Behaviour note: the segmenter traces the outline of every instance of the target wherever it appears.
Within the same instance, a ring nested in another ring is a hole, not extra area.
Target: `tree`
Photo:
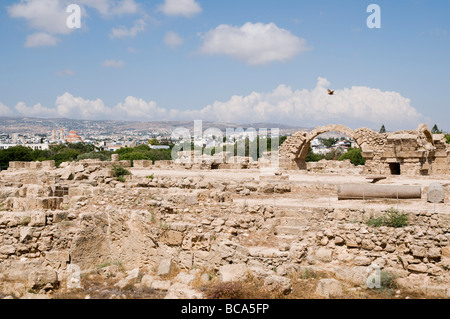
[[[329,138],[327,139],[322,139],[322,143],[328,148],[332,147],[335,144],[340,140],[336,138]]]
[[[9,166],[9,162],[18,161],[23,161],[28,162],[33,160],[32,152],[33,152],[31,149],[23,146],[17,146],[2,150],[0,152],[0,171],[3,169],[7,169]]]
[[[318,162],[323,159],[324,159],[324,157],[318,154],[315,154],[313,151],[312,147],[310,147],[306,158],[305,161],[308,162]]]
[[[385,125],[383,124],[381,128],[379,133],[381,134],[386,133]]]
[[[438,124],[435,124],[432,129],[431,132],[433,134],[441,134],[444,133],[440,130],[439,129],[437,125]]]

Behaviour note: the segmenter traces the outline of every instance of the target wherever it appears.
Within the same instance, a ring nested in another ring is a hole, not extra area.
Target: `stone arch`
[[[416,130],[420,134],[422,134],[425,138],[427,143],[431,144],[431,146],[435,146],[434,145],[433,135],[427,124],[420,124]]]
[[[361,128],[353,130],[343,125],[328,125],[326,126],[318,127],[309,133],[307,132],[300,131],[294,134],[290,137],[281,145],[279,150],[280,158],[284,166],[293,169],[307,169],[306,159],[312,140],[323,133],[330,132],[338,132],[346,135],[353,139],[362,150],[363,156],[367,160],[372,160],[377,153],[378,155],[378,149],[383,147],[385,143],[385,136],[367,128]]]
[[[354,139],[357,144],[360,145],[360,142],[357,135],[354,130],[342,125],[329,125],[325,126],[319,127],[308,133],[307,134],[304,143],[300,149],[298,155],[296,159],[297,162],[305,162],[306,158],[308,154],[311,142],[318,136],[324,133],[329,132],[338,132],[348,136],[353,139]]]

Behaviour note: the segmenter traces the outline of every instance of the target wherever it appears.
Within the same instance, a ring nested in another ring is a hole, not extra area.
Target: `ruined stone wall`
[[[363,224],[368,218],[380,216],[383,212],[367,212],[355,210],[327,209],[306,209],[299,211],[289,211],[268,207],[230,207],[224,210],[220,206],[204,208],[192,202],[174,206],[161,197],[146,201],[148,208],[143,210],[116,209],[106,204],[104,211],[79,213],[75,210],[38,212],[3,212],[0,216],[0,290],[16,289],[26,291],[30,289],[47,291],[56,288],[67,279],[69,264],[76,264],[84,271],[96,269],[103,264],[118,261],[129,270],[138,267],[157,268],[161,261],[169,259],[182,269],[204,268],[217,270],[222,266],[230,264],[242,264],[257,277],[265,277],[275,273],[282,276],[300,269],[323,269],[334,272],[338,278],[360,285],[366,283],[368,266],[374,263],[384,270],[395,274],[405,286],[425,288],[439,296],[447,296],[448,285],[438,285],[439,281],[447,283],[450,264],[450,220],[447,215],[434,213],[409,213],[410,225],[404,228],[394,229],[387,227],[373,228]],[[129,201],[132,197],[118,191],[108,198],[120,197]]]

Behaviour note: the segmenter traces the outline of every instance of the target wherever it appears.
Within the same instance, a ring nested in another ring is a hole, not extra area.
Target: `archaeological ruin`
[[[422,297],[450,298],[450,211],[448,207],[450,183],[445,175],[449,173],[448,148],[442,135],[432,135],[424,124],[415,130],[383,134],[367,129],[352,130],[343,126],[332,125],[294,134],[280,148],[280,169],[266,172],[262,169],[270,166],[270,156],[255,161],[222,153],[194,163],[183,160],[188,154],[183,154],[175,161],[120,161],[115,155],[110,163],[91,160],[61,164],[58,168],[53,161],[31,163],[11,162],[7,170],[0,172],[0,298],[52,298],[56,296],[70,296],[78,298],[132,298],[137,294],[151,293],[160,298],[175,299],[207,298],[206,288],[218,282],[254,280],[260,284],[260,293],[279,293],[277,298],[290,295],[300,298],[367,298],[371,292],[367,282],[377,271],[395,281],[395,286],[382,286],[396,298]],[[327,131],[336,131],[352,137],[362,149],[367,162],[364,167],[353,166],[350,161],[306,163],[305,159],[311,140]],[[373,174],[384,175],[376,186],[413,187],[413,196],[377,199],[338,200],[339,187],[343,185],[373,185],[366,177]],[[119,178],[112,173],[117,165],[131,172]],[[386,223],[387,217],[399,217],[401,224]]]
[[[354,130],[341,125],[331,125],[317,128],[310,132],[299,132],[290,137],[280,148],[280,166],[287,169],[306,169],[306,158],[312,140],[321,134],[332,131],[339,132],[352,138],[362,149],[362,154],[366,161],[364,169],[364,174],[393,175],[420,176],[450,174],[449,161],[450,148],[443,134],[432,134],[427,125],[421,123],[416,130],[401,131],[390,133],[378,133],[367,128],[362,128]]]

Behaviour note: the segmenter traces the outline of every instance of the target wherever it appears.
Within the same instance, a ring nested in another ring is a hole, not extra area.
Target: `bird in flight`
[[[336,92],[329,89],[328,90],[328,94],[330,95],[334,95],[334,92]]]

